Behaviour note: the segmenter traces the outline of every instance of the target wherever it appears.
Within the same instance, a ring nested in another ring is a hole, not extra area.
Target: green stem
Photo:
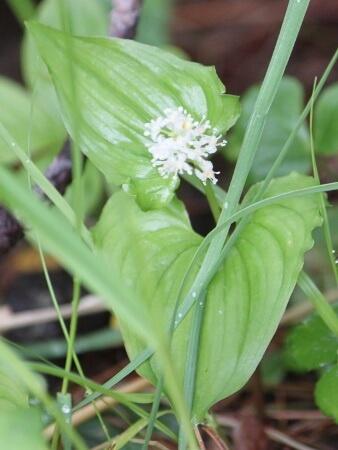
[[[320,198],[320,211],[323,218],[323,228],[326,245],[331,265],[332,270],[336,281],[336,285],[338,285],[338,273],[336,267],[335,260],[333,252],[333,248],[329,222],[326,209],[325,201],[323,195]],[[312,95],[311,100],[310,123],[310,146],[312,163],[313,175],[318,185],[320,185],[320,180],[316,162],[313,135],[313,115],[314,95]],[[316,85],[315,83],[314,88],[315,90]]]
[[[21,148],[1,122],[0,123],[0,132],[1,136],[20,160],[23,166],[32,179],[34,180],[48,197],[73,226],[75,226],[78,221],[77,216],[74,211],[69,205],[63,197],[49,181],[28,156],[26,152]],[[81,224],[81,236],[91,249],[93,245],[91,235],[89,231],[84,224]]]
[[[217,224],[218,219],[219,221],[220,215],[220,209],[217,198],[213,189],[213,186],[209,179],[207,180],[205,188],[205,193],[214,219]]]
[[[270,109],[291,54],[306,12],[310,0],[303,0],[299,2],[294,0],[290,0],[276,46],[274,51],[257,99],[244,137],[240,153],[230,185],[227,197],[228,205],[227,209],[223,208],[220,219],[220,222],[231,216],[236,209],[255,155],[258,147],[268,113]]]
[[[71,319],[69,335],[69,340],[67,353],[65,367],[65,371],[68,372],[71,370],[71,366],[73,359],[73,355],[75,343],[77,329],[78,317],[78,309],[80,297],[80,292],[81,286],[79,280],[75,277],[73,287],[73,298],[72,305],[73,309]],[[67,393],[69,381],[66,376],[63,381],[61,392],[63,394]]]
[[[191,411],[193,407],[194,394],[195,390],[195,383],[198,360],[198,353],[200,337],[200,332],[203,319],[203,309],[205,305],[206,295],[206,291],[204,291],[199,298],[199,300],[195,307],[194,313],[191,325],[191,332],[189,338],[189,349],[185,365],[184,378],[184,397],[186,405],[189,411]],[[186,448],[187,444],[186,436],[182,424],[179,435],[179,450],[183,450]]]
[[[151,411],[147,428],[145,437],[144,442],[142,446],[142,450],[146,450],[149,448],[149,444],[152,436],[155,425],[156,420],[158,413],[160,402],[164,384],[164,377],[162,374],[158,380],[156,385],[156,389],[154,401],[153,400]]]
[[[302,270],[298,279],[298,284],[299,286],[312,303],[317,312],[322,319],[330,330],[338,337],[338,320],[337,316],[332,308],[323,295],[307,274]]]

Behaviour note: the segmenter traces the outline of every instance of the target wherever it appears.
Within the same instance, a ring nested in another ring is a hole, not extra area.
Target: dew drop
[[[226,211],[229,207],[229,203],[227,200],[224,204],[224,209],[226,209]]]
[[[223,312],[222,310],[219,310],[219,313],[220,315],[224,313]]]
[[[203,301],[199,302],[199,304],[202,308],[203,306],[203,302],[201,302]]]
[[[62,413],[65,414],[69,414],[71,410],[70,406],[68,405],[63,405],[61,408]]]
[[[178,316],[180,319],[182,317],[182,313],[179,313]]]
[[[32,406],[36,406],[40,404],[41,403],[39,398],[35,397],[31,397],[30,399],[29,397],[29,405]]]
[[[197,294],[196,292],[193,292],[192,295],[193,298],[196,298]]]

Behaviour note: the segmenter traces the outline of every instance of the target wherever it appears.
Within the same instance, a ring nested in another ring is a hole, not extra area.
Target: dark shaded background
[[[281,24],[288,2],[283,0],[177,0],[173,25],[173,41],[186,50],[193,59],[204,64],[215,65],[219,76],[225,84],[229,93],[239,95],[251,85],[260,81],[264,75],[278,35]],[[312,0],[286,73],[296,77],[306,86],[307,92],[311,92],[315,76],[320,77],[337,48],[338,42],[338,2],[329,0]],[[331,82],[338,79],[338,67],[336,66],[330,77]]]
[[[172,41],[184,49],[192,59],[207,65],[215,65],[219,76],[226,86],[229,93],[240,95],[251,85],[260,81],[264,75],[277,38],[280,27],[288,2],[284,0],[174,0],[174,15],[172,23]],[[287,74],[295,76],[305,85],[307,92],[311,91],[315,76],[320,77],[337,47],[338,41],[338,2],[334,0],[312,0],[295,49],[287,70]],[[0,73],[20,81],[20,70],[19,51],[22,31],[6,3],[2,0],[0,4]],[[338,79],[338,68],[336,65],[330,77],[331,82]]]

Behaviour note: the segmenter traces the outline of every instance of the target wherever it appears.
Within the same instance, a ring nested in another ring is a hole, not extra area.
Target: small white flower
[[[226,145],[226,140],[221,140],[221,136],[216,135],[217,131],[214,127],[211,134],[205,134],[212,128],[209,120],[203,116],[201,120],[197,121],[181,107],[174,109],[168,108],[164,110],[164,116],[159,117],[145,124],[146,131],[144,133],[152,142],[147,145],[149,152],[153,155],[152,162],[153,166],[158,168],[159,173],[165,178],[168,178],[169,174],[173,174],[176,178],[185,172],[191,175],[194,171],[197,177],[205,184],[208,179],[215,184],[217,181],[215,175],[220,172],[214,172],[212,163],[204,158],[206,158],[217,151],[217,147]]]

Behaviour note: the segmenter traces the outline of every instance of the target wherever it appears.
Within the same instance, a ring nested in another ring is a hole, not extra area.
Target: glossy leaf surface
[[[303,263],[303,253],[312,246],[311,230],[320,224],[318,196],[305,196],[287,200],[261,209],[253,214],[229,254],[225,262],[209,285],[199,346],[199,354],[192,421],[197,422],[202,420],[207,410],[211,405],[241,388],[253,373],[274,333],[294,287]],[[184,275],[202,238],[192,230],[181,203],[176,199],[161,211],[142,212],[133,199],[121,192],[114,195],[107,204],[94,231],[95,244],[104,250],[108,262],[125,283],[136,291],[150,310],[158,326],[166,330],[173,314],[177,296]],[[172,355],[177,367],[178,379],[183,383],[185,363],[190,336],[192,309],[175,330],[172,345]],[[266,198],[296,189],[312,186],[314,182],[311,178],[294,173],[287,177],[273,180],[265,194]],[[145,348],[145,344],[127,323],[122,323],[122,330],[129,355],[133,359]],[[159,362],[156,355],[139,368],[139,373],[155,383],[160,373]],[[189,274],[187,288],[191,285],[192,280],[198,270],[198,263]],[[247,195],[248,203],[259,187],[255,186]]]
[[[149,139],[144,136],[145,124],[162,115],[165,108],[177,108],[182,106],[197,120],[201,120],[204,114],[210,121],[212,126],[217,128],[220,133],[225,133],[235,122],[239,114],[239,103],[237,97],[224,95],[224,87],[216,75],[214,68],[207,68],[195,63],[187,62],[171,54],[152,47],[127,40],[96,38],[75,38],[55,30],[36,24],[30,24],[29,28],[37,43],[39,51],[48,67],[59,98],[65,122],[70,134],[78,138],[81,149],[105,175],[109,181],[118,184],[124,184],[126,189],[135,196],[140,206],[145,210],[162,207],[170,201],[179,182],[171,176],[167,179],[163,178],[151,162],[152,157],[146,146]],[[76,91],[76,103],[74,97]]]

